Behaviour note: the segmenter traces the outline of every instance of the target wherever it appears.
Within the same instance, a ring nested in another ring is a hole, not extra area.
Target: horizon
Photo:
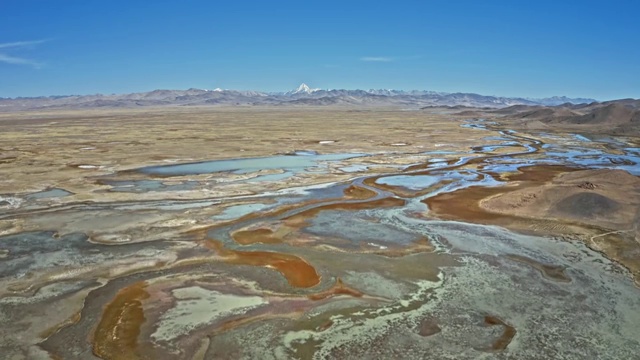
[[[451,93],[460,92],[502,97],[541,98],[560,96],[606,100],[640,97],[640,49],[634,46],[640,27],[634,19],[640,4],[627,0],[608,2],[606,7],[595,1],[568,1],[559,4],[549,0],[527,3],[497,2],[488,4],[467,0],[451,2],[407,2],[391,7],[359,1],[345,3],[331,0],[316,4],[287,1],[271,4],[255,1],[218,4],[194,0],[185,5],[167,1],[153,3],[113,1],[106,5],[70,0],[50,9],[37,0],[11,1],[4,6],[0,21],[0,98],[138,93],[160,89],[217,88],[285,92],[306,81],[321,89],[415,89]]]
[[[624,98],[614,99],[599,99],[579,96],[575,97],[563,95],[554,95],[542,97],[529,97],[513,95],[482,94],[465,91],[454,91],[450,92],[427,89],[409,89],[387,88],[372,88],[368,89],[354,88],[350,89],[342,88],[319,88],[311,86],[304,82],[297,87],[294,87],[287,90],[270,91],[266,91],[259,89],[240,89],[220,88],[218,87],[213,89],[192,87],[180,89],[160,88],[148,90],[129,92],[131,93],[105,93],[75,94],[59,94],[28,96],[6,97],[0,96],[0,99],[7,99],[55,97],[72,97],[76,96],[80,97],[89,96],[116,96],[140,93],[149,93],[155,91],[177,91],[200,90],[210,92],[218,91],[255,92],[272,95],[283,94],[294,91],[303,85],[307,85],[311,90],[326,91],[355,91],[359,90],[368,92],[373,91],[398,91],[405,92],[420,91],[444,94],[472,94],[476,95],[500,98],[527,99],[539,99],[561,98],[576,99],[580,98],[594,100],[598,102],[613,100],[619,100]]]

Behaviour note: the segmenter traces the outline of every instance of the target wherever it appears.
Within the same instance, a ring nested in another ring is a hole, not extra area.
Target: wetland
[[[292,359],[375,358],[437,359],[516,358],[628,359],[640,353],[640,157],[640,138],[520,128],[515,124],[439,112],[383,110],[236,108],[144,109],[0,113],[0,269],[0,352],[14,359]]]

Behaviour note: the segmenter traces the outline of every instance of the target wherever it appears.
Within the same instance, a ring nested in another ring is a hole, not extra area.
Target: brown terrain
[[[0,324],[0,350],[16,359],[39,358],[171,359],[254,358],[268,352],[274,358],[401,357],[395,344],[406,344],[408,357],[426,358],[500,356],[551,358],[564,350],[573,356],[627,358],[640,348],[635,336],[640,278],[640,178],[636,175],[639,119],[638,101],[550,107],[519,105],[501,109],[453,107],[407,111],[396,108],[277,107],[148,107],[137,109],[44,110],[0,113]],[[192,174],[144,173],[140,168],[233,158],[235,168]],[[317,155],[346,154],[354,156],[297,167]],[[243,172],[237,159],[254,159],[258,166]],[[589,336],[603,340],[602,347],[582,342]],[[590,142],[585,136],[605,139]],[[582,313],[598,318],[591,322]]]
[[[527,129],[549,129],[553,131],[568,130],[589,133],[626,135],[638,136],[640,132],[640,100],[626,99],[600,103],[582,104],[565,104],[551,107],[537,106],[517,105],[497,110],[475,110],[475,117],[486,117]]]
[[[634,275],[637,284],[640,285],[640,230],[638,226],[640,222],[640,179],[622,170],[582,170],[571,168],[542,166],[521,168],[521,172],[505,177],[512,186],[491,188],[481,187],[472,187],[450,193],[445,193],[424,200],[438,216],[487,224],[495,224],[522,231],[568,237],[577,236],[581,238],[591,247],[606,254],[628,268]]]

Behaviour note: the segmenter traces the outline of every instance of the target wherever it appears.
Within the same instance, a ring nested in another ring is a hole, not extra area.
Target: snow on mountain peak
[[[303,93],[310,94],[314,92],[321,90],[316,88],[311,88],[307,85],[304,83],[302,83],[297,89],[289,93],[294,94],[299,94]]]

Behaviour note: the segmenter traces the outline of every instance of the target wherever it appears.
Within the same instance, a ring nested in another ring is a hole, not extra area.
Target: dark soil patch
[[[591,192],[585,192],[572,195],[558,202],[555,206],[556,211],[576,217],[581,218],[591,218],[601,216],[608,216],[617,211],[620,207],[619,203],[605,196]]]

